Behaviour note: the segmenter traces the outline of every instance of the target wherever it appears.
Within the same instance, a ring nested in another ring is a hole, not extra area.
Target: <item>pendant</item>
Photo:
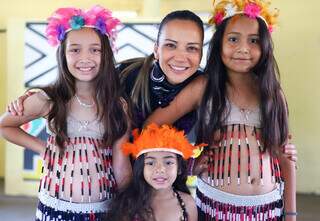
[[[84,128],[86,131],[88,124],[89,126],[89,121],[85,120],[83,121],[79,121],[80,125],[79,130],[79,132],[83,130]]]

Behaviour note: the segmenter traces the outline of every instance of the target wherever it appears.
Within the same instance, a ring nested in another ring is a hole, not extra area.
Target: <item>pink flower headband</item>
[[[60,43],[65,39],[66,33],[72,30],[78,30],[85,27],[95,28],[95,29],[108,36],[113,49],[117,32],[116,29],[119,24],[121,24],[120,20],[112,16],[112,12],[109,10],[97,5],[86,11],[84,11],[81,9],[70,7],[64,8],[60,8],[55,11],[52,16],[48,18],[48,24],[46,30],[46,36],[50,45],[55,46]]]
[[[239,14],[243,14],[251,18],[255,18],[260,17],[266,24],[270,33],[273,31],[276,20],[278,16],[278,10],[273,11],[269,10],[270,2],[265,0],[222,0],[214,6],[216,0],[213,0],[214,9],[212,16],[209,21],[209,24],[213,24],[218,25],[222,23],[222,21],[235,15]]]

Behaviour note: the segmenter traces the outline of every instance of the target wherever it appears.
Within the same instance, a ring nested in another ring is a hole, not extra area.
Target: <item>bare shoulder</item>
[[[186,205],[195,205],[195,201],[193,197],[189,194],[179,191],[179,193],[182,199]]]
[[[197,209],[195,201],[195,199],[189,194],[182,192],[179,191],[179,193],[184,203],[185,203],[187,212],[189,216],[189,219],[190,221],[197,220]]]

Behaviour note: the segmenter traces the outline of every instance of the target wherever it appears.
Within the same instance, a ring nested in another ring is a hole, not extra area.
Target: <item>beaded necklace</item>
[[[177,190],[173,189],[175,197],[176,197],[179,203],[179,205],[181,208],[182,212],[182,216],[180,217],[180,221],[188,221],[188,215],[187,213],[185,204],[182,198]]]

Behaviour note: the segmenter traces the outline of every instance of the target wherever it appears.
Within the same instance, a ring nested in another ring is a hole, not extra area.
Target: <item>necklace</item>
[[[182,211],[182,216],[180,218],[181,221],[187,221],[188,219],[188,215],[186,209],[185,203],[184,203],[182,198],[178,192],[178,191],[174,189],[173,188],[174,194],[176,197],[178,201]]]
[[[93,102],[89,104],[82,102],[79,97],[75,94],[75,97],[80,106],[82,106],[86,108],[92,108],[93,107],[95,103]]]

